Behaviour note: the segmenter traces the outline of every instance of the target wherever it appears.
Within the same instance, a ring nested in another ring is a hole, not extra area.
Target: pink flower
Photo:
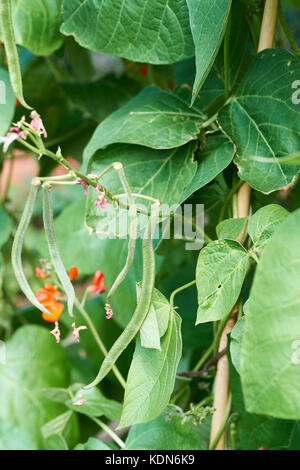
[[[3,152],[6,153],[9,147],[15,140],[22,139],[26,140],[26,131],[21,131],[19,127],[11,127],[6,137],[0,137],[0,143],[3,143]]]
[[[42,120],[39,115],[36,111],[32,111],[30,115],[31,119],[30,127],[35,131],[39,133],[39,135],[42,135],[43,134],[46,139],[47,137],[47,133]]]
[[[97,196],[97,202],[96,200],[94,204],[96,208],[101,207],[105,210],[107,208],[108,202],[106,198],[105,197],[105,192],[103,191],[101,191],[101,186],[98,184],[96,188]]]
[[[80,178],[77,178],[76,182],[77,180],[77,184],[78,183],[82,185],[84,189],[84,192],[85,196],[88,196],[88,192],[86,188],[87,188],[88,184],[87,182]]]
[[[85,326],[76,327],[75,323],[72,324],[73,332],[74,333],[72,333],[78,343],[80,342],[79,333],[81,330],[85,330],[88,328]]]
[[[113,315],[113,312],[111,306],[109,304],[105,304],[106,319],[111,319]]]
[[[71,404],[74,406],[79,406],[79,407],[83,405],[84,400],[84,396],[83,394],[79,394],[78,398],[79,399]]]

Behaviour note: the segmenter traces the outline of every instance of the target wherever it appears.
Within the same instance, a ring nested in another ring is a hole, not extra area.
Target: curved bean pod
[[[66,271],[59,253],[54,228],[53,214],[52,195],[51,186],[45,185],[44,183],[43,188],[44,188],[43,195],[43,216],[46,239],[47,239],[49,251],[55,270],[65,292],[67,296],[68,310],[70,316],[73,317],[73,309],[75,294],[73,286]]]
[[[39,183],[38,185],[33,182],[31,186],[30,192],[18,227],[14,238],[11,257],[12,267],[17,281],[22,291],[29,301],[37,308],[44,313],[48,315],[53,316],[43,305],[39,303],[31,289],[28,283],[23,269],[22,262],[22,250],[25,234],[31,219],[37,195],[39,187]]]
[[[115,342],[105,358],[101,366],[97,376],[93,382],[83,388],[87,390],[97,385],[110,371],[112,367],[123,352],[134,338],[140,329],[147,315],[150,308],[153,293],[155,278],[155,258],[152,238],[159,215],[160,206],[156,203],[153,207],[153,213],[149,220],[148,227],[143,240],[143,273],[141,290],[137,306],[133,315],[127,326],[119,337]]]
[[[18,53],[16,45],[14,32],[12,20],[11,5],[11,0],[0,0],[0,24],[7,60],[11,83],[14,92],[16,96],[20,102],[24,107],[28,109],[32,109],[26,102],[23,95],[23,91],[22,78],[20,66]]]

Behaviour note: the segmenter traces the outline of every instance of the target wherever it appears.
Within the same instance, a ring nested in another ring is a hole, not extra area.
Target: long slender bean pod
[[[16,279],[22,291],[29,301],[37,308],[48,315],[53,316],[44,306],[37,301],[36,297],[32,291],[25,276],[22,263],[22,250],[24,238],[33,213],[35,203],[39,187],[39,183],[36,185],[34,180],[31,185],[30,193],[26,202],[24,210],[18,227],[15,236],[13,243],[11,256],[12,266]]]
[[[20,102],[24,107],[28,109],[32,109],[26,102],[23,95],[23,89],[22,78],[19,60],[18,53],[16,45],[14,32],[12,19],[11,4],[11,0],[0,0],[0,24],[7,60],[8,67],[10,76],[11,84],[16,96]]]
[[[128,197],[130,222],[129,231],[128,252],[126,261],[125,265],[117,277],[106,298],[109,299],[125,279],[130,268],[133,262],[134,258],[136,243],[138,222],[137,219],[137,212],[133,195],[129,184],[124,172],[123,165],[118,162],[114,164],[114,168],[118,174],[124,189]]]
[[[43,185],[44,190],[43,193],[43,215],[44,225],[46,237],[48,244],[49,251],[55,270],[65,292],[67,296],[68,310],[70,316],[73,317],[73,309],[75,294],[73,286],[66,271],[60,255],[57,244],[56,237],[54,229],[53,212],[52,196],[51,185],[47,183]]]
[[[143,241],[143,273],[141,290],[136,309],[130,321],[122,333],[113,345],[104,360],[101,366],[97,376],[93,382],[83,388],[86,389],[90,389],[98,384],[110,371],[112,367],[122,353],[128,346],[135,337],[140,329],[149,311],[154,287],[155,277],[155,258],[153,244],[153,235],[159,215],[160,206],[154,203],[152,216],[149,219],[148,226]]]

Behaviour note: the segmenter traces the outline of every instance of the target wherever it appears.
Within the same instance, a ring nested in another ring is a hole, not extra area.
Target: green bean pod
[[[44,185],[43,198],[43,216],[45,233],[48,244],[49,252],[57,275],[67,296],[68,312],[71,317],[73,317],[73,309],[75,294],[73,286],[65,269],[64,265],[60,256],[57,244],[54,228],[52,196],[51,186]]]
[[[140,329],[150,309],[154,286],[155,280],[155,258],[152,238],[159,215],[160,208],[158,204],[153,205],[153,213],[149,220],[148,227],[143,240],[143,271],[142,284],[137,306],[133,315],[127,326],[119,337],[115,342],[105,358],[101,366],[97,376],[93,382],[83,388],[87,390],[97,385],[109,372],[121,354],[135,337]]]
[[[33,213],[35,203],[39,187],[39,185],[31,184],[30,192],[27,200],[25,206],[20,222],[15,235],[12,248],[12,252],[11,256],[12,266],[16,279],[22,291],[29,301],[37,308],[44,313],[48,315],[53,316],[43,305],[39,303],[31,289],[28,283],[23,269],[22,262],[22,250],[24,238]]]
[[[115,163],[114,168],[118,174],[128,198],[130,209],[133,213],[131,214],[129,211],[130,217],[129,237],[128,246],[128,252],[126,261],[125,265],[117,277],[106,298],[109,299],[125,279],[130,268],[133,262],[134,258],[136,243],[138,222],[137,219],[137,213],[134,198],[131,189],[124,172],[122,163]]]
[[[12,19],[11,4],[11,0],[0,0],[0,24],[7,60],[11,83],[14,92],[16,96],[20,102],[24,107],[28,109],[32,109],[26,102],[23,95],[23,88],[21,71],[20,66],[18,53],[16,45],[14,32]]]

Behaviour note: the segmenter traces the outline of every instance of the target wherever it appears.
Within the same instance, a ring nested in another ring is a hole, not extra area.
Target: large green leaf
[[[265,245],[272,236],[278,226],[285,220],[288,215],[288,211],[281,206],[273,204],[270,204],[260,209],[249,219],[248,228],[248,232],[251,237],[254,244],[255,250],[261,252]]]
[[[97,150],[106,147],[111,144],[118,143],[129,143],[159,149],[167,149],[180,146],[192,140],[195,140],[203,122],[204,116],[198,106],[191,109],[189,107],[189,91],[183,88],[175,90],[175,92],[165,91],[161,90],[157,87],[149,86],[142,91],[135,97],[117,111],[112,114],[99,125],[84,152],[84,168],[88,165],[89,160]]]
[[[147,422],[157,417],[164,409],[168,403],[174,388],[175,380],[178,364],[182,354],[181,325],[181,318],[175,311],[171,314],[168,328],[165,334],[161,339],[161,350],[144,348],[140,345],[140,341],[138,338],[132,363],[129,372],[126,385],[123,410],[119,427],[123,427],[138,423]]]
[[[12,4],[13,22],[17,44],[24,46],[34,54],[44,56],[49,56],[62,45],[63,37],[59,32],[59,28],[62,20],[61,15],[61,6],[62,0],[32,0],[13,0]]]
[[[267,450],[300,450],[300,427],[298,421],[284,420],[277,419],[266,416],[260,416],[247,413],[242,413],[238,422],[238,434],[243,450],[256,450],[262,446]]]
[[[277,419],[267,416],[251,414],[246,412],[241,388],[240,377],[230,362],[230,388],[232,392],[233,400],[233,407],[239,414],[237,425],[238,440],[242,450],[256,450],[263,446],[267,450],[281,449],[286,450],[294,449],[295,450],[300,448],[300,430],[298,421]],[[232,346],[232,336],[231,334],[230,350]],[[238,325],[241,320],[239,320]]]
[[[236,241],[224,240],[211,242],[200,251],[196,272],[196,276],[198,293],[198,302],[199,304],[196,324],[205,322],[218,320],[229,314],[239,296],[246,272],[249,260],[249,256],[246,250]]]
[[[5,135],[8,130],[14,115],[15,107],[15,96],[11,87],[9,75],[8,71],[1,67],[0,68],[0,137]]]
[[[236,161],[241,179],[247,181],[253,188],[265,193],[276,190],[289,184],[297,173],[300,166],[282,165],[277,158],[294,153],[300,149],[300,107],[292,103],[292,84],[300,74],[300,61],[288,52],[283,50],[265,50],[258,55],[230,101],[219,113],[219,123],[223,131],[233,141],[237,149]],[[269,158],[269,162],[255,160],[255,157]]]
[[[265,247],[262,254],[261,260],[257,268],[246,311],[246,320],[243,334],[241,360],[241,370],[242,384],[246,408],[251,413],[265,414],[286,419],[300,419],[299,380],[299,341],[300,335],[299,312],[300,308],[299,285],[298,281],[300,276],[300,239],[299,235],[300,209],[286,218]]]
[[[196,67],[196,75],[193,90],[193,96],[192,103],[194,102],[204,81],[208,74],[218,52],[224,34],[231,5],[231,0],[187,0],[189,11],[191,29],[195,45]]]
[[[61,413],[66,409],[59,404],[50,402],[42,393],[42,389],[46,387],[64,387],[68,385],[69,375],[69,365],[64,350],[55,341],[47,329],[39,326],[28,325],[18,329],[14,335],[6,344],[6,353],[7,359],[6,364],[0,366],[0,398],[1,402],[0,415],[3,420],[26,431],[36,446],[43,448],[43,442],[40,430],[41,426]]]
[[[180,418],[174,418],[170,421],[166,420],[166,416],[162,415],[155,420],[145,424],[139,424],[132,427],[128,435],[126,442],[126,449],[131,450],[140,450],[144,449],[155,450],[204,450],[204,445],[200,436],[194,427],[189,423],[182,424]]]
[[[234,156],[235,150],[233,144],[225,137],[219,134],[215,135],[207,135],[207,141],[202,144],[199,154],[198,168],[197,172],[192,180],[185,190],[181,198],[182,202],[186,200],[190,195],[210,182],[230,164]]]
[[[188,15],[188,11],[185,0],[130,0],[125,1],[113,0],[63,0],[64,23],[60,31],[67,35],[74,35],[75,39],[83,46],[89,49],[140,62],[146,62],[157,64],[172,63],[194,55],[194,50]]]

